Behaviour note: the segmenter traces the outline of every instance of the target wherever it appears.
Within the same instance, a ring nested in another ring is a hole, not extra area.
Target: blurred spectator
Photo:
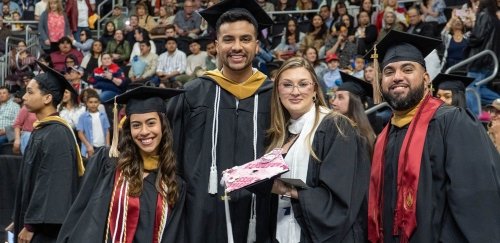
[[[317,50],[321,50],[325,43],[325,41],[327,34],[327,28],[322,19],[320,15],[316,14],[315,14],[310,24],[309,31],[300,44],[300,53],[304,53],[304,50],[309,47],[313,47]]]
[[[104,52],[101,56],[101,61],[102,65],[95,69],[94,70],[92,76],[89,80],[89,83],[93,84],[93,88],[101,90],[100,99],[104,101],[107,101],[126,90],[127,83],[126,83],[124,74],[120,67],[116,64],[112,62],[112,58],[110,54]]]
[[[135,15],[131,15],[129,19],[129,23],[125,28],[125,40],[127,40],[132,47],[135,43],[136,42],[135,37],[135,31],[138,27],[139,29],[138,22],[138,17]]]
[[[158,21],[156,25],[151,31],[150,33],[152,38],[155,38],[155,36],[160,36],[164,37],[165,36],[166,28],[168,25],[172,25],[173,23],[174,16],[168,13],[167,11],[167,7],[165,6],[161,6],[160,8]]]
[[[7,82],[11,81],[15,83],[19,86],[22,86],[17,82],[21,81],[22,76],[26,73],[31,72],[35,69],[35,62],[36,58],[32,54],[27,51],[27,46],[25,41],[18,41],[17,48],[13,48],[10,52],[9,57],[9,61],[11,74],[5,79],[9,80]]]
[[[495,99],[492,104],[487,106],[487,110],[490,115],[490,122],[488,125],[488,133],[493,142],[493,143],[498,151],[500,152],[500,99]]]
[[[322,17],[323,21],[327,27],[328,28],[330,28],[334,21],[334,20],[331,13],[330,7],[327,5],[323,5],[320,7],[319,14]]]
[[[420,10],[416,7],[410,7],[407,12],[409,26],[407,30],[407,33],[425,36],[430,37],[434,37],[435,29],[436,26],[423,21],[422,22],[422,17],[420,13]]]
[[[3,10],[5,5],[9,11],[9,13],[11,13],[15,11],[21,14],[20,15],[24,14],[23,13],[23,10],[16,2],[9,0],[2,0],[1,4],[0,2],[0,7],[2,10],[2,17],[4,13]]]
[[[135,43],[132,47],[132,51],[131,51],[129,63],[131,63],[134,56],[138,56],[141,52],[140,47],[140,43],[144,41],[150,42],[150,46],[151,52],[156,54],[156,47],[153,41],[149,39],[149,34],[146,29],[141,28],[139,28],[135,30]]]
[[[375,73],[376,71],[373,65],[374,64],[370,62],[364,66],[363,79],[364,80],[370,83],[372,83],[375,78]]]
[[[156,71],[156,75],[160,78],[160,82],[164,84],[168,87],[172,86],[171,84],[175,81],[175,77],[185,72],[187,59],[186,54],[177,48],[177,42],[176,38],[172,37],[167,37],[166,44],[166,52],[160,55]]]
[[[123,6],[119,4],[115,4],[114,8],[113,9],[111,17],[110,16],[109,21],[113,22],[115,26],[116,29],[123,30],[125,27],[125,22],[127,21],[126,17],[122,12]]]
[[[72,54],[78,59],[78,63],[82,63],[81,62],[83,58],[83,54],[72,46],[70,38],[66,37],[61,37],[58,43],[58,51],[55,51],[50,54],[51,55],[51,59],[55,69],[60,72],[64,72],[65,66],[65,61],[66,57],[70,54]],[[49,0],[52,1],[54,0]]]
[[[469,57],[470,57],[484,50],[492,50],[500,59],[500,46],[498,38],[500,35],[500,29],[496,15],[497,8],[495,0],[480,0],[475,24],[468,41],[470,50]],[[493,61],[492,57],[488,55],[481,58],[477,59],[468,65],[468,71],[467,76],[475,78],[475,80],[467,87],[474,87],[476,83],[484,79],[490,75],[495,67]],[[487,85],[481,85],[478,90],[481,96],[482,105],[491,104],[495,99],[500,98],[500,95],[496,92],[488,88]],[[467,100],[468,106],[475,114],[479,114],[478,108],[478,104],[474,104],[475,100],[474,96],[470,93],[467,93]]]
[[[421,11],[423,15],[423,21],[433,26],[434,33],[433,36],[437,36],[436,31],[438,30],[440,31],[443,25],[446,24],[447,20],[444,13],[444,10],[446,7],[444,0],[424,0],[422,5],[421,3],[420,5]]]
[[[68,80],[69,80],[68,76],[67,75],[67,71],[69,71],[71,67],[72,67],[76,65],[80,65],[80,63],[78,59],[75,55],[71,54],[68,54],[65,58],[65,66],[62,72]]]
[[[11,24],[11,30],[14,31],[23,31],[24,29],[24,24],[18,23],[15,23]],[[15,21],[19,21],[21,20],[21,16],[18,11],[14,11],[12,14],[12,20]]]
[[[114,34],[116,30],[116,28],[114,22],[110,21],[107,21],[105,25],[104,31],[102,35],[99,40],[102,42],[103,46],[103,48],[106,48],[109,41],[113,40],[114,38]]]
[[[353,23],[354,26],[354,17],[348,14],[347,9],[347,7],[344,1],[339,1],[335,4],[334,11],[332,14],[334,19],[334,23],[341,23],[342,21],[341,17],[344,15],[348,15],[350,20],[350,23]]]
[[[218,66],[217,61],[217,51],[216,47],[215,40],[211,40],[206,46],[207,57],[205,62],[206,70],[204,71],[207,71],[217,69]]]
[[[340,64],[339,60],[336,54],[334,53],[328,53],[326,56],[325,60],[328,66],[328,68],[324,71],[322,80],[323,80],[322,84],[324,89],[323,90],[325,97],[326,100],[330,100],[333,96],[339,85],[342,84],[342,80],[340,74],[339,64]]]
[[[12,17],[9,7],[9,5],[3,5],[2,8],[2,15],[5,21],[12,21]],[[10,23],[8,26],[10,27]]]
[[[81,63],[81,66],[85,69],[87,74],[89,74],[88,76],[90,79],[91,74],[95,68],[99,67],[103,64],[101,62],[102,58],[101,58],[103,51],[103,45],[101,41],[97,40],[93,42],[92,47],[88,54],[84,57]]]
[[[140,46],[140,54],[132,56],[132,60],[130,61],[131,67],[130,71],[128,76],[132,83],[140,83],[144,84],[148,82],[152,82],[158,85],[159,81],[154,80],[158,62],[158,57],[156,53],[152,52],[152,45],[151,41],[144,40],[139,42]]]
[[[53,65],[50,54],[44,53],[43,54],[42,53],[38,59],[38,61],[45,65],[50,67],[53,68]],[[40,74],[43,73],[44,73],[44,71],[40,69],[40,68],[37,64],[33,73],[35,76]]]
[[[12,100],[9,89],[5,86],[0,86],[0,145],[4,144],[9,142],[6,133],[6,129],[8,129],[12,126],[15,119],[20,109],[19,105]]]
[[[339,62],[340,68],[343,69],[351,69],[350,65],[351,63],[351,59],[357,54],[357,49],[356,45],[348,40],[348,31],[345,25],[341,24],[338,31],[338,35],[335,40],[335,44],[330,49],[326,50],[326,55],[332,53],[336,54],[336,58]]]
[[[184,3],[184,10],[178,11],[175,17],[174,22],[175,28],[176,26],[176,31],[179,36],[185,37],[189,37],[195,39],[197,38],[201,31],[200,29],[201,21],[201,16],[197,13],[193,11],[194,2],[190,0],[186,0]]]
[[[355,38],[354,36],[355,34],[354,22],[350,19],[349,15],[342,15],[340,18],[340,22],[337,23],[337,29],[340,29],[340,25],[343,24],[347,29],[348,40],[351,42],[354,42]]]
[[[291,0],[278,0],[276,4],[275,5],[275,10],[278,11],[289,11],[294,10],[297,8],[291,2]],[[274,21],[277,23],[283,23],[287,21],[288,19],[292,18],[292,14],[277,14],[275,15],[274,16]]]
[[[200,70],[206,70],[206,59],[208,56],[207,52],[201,50],[201,48],[200,43],[196,40],[194,40],[190,43],[189,48],[191,54],[187,57],[186,62],[186,67],[185,74],[177,76],[175,80],[179,81],[184,84],[185,83],[196,77],[196,72]]]
[[[88,83],[81,78],[85,75],[85,71],[83,67],[76,65],[75,66],[68,68],[66,76],[68,81],[70,82],[73,87],[77,92],[80,95],[84,89],[86,89],[90,87],[89,83]]]
[[[402,31],[404,30],[403,26],[399,21],[396,16],[396,13],[389,8],[385,8],[387,9],[384,12],[384,14],[383,27],[378,34],[378,41],[380,41],[389,31],[393,30]]]
[[[94,41],[92,37],[92,32],[88,29],[83,29],[78,33],[79,37],[79,41],[75,39],[70,35],[69,37],[72,41],[72,45],[78,49],[82,54],[84,56],[90,53],[90,50]]]
[[[302,11],[305,10],[314,10],[318,9],[318,4],[316,1],[312,0],[297,0],[296,6],[296,10]],[[312,21],[314,16],[318,14],[314,12],[310,12],[312,13],[305,13],[299,14],[298,18],[299,22],[306,20],[308,20]]]
[[[116,30],[115,32],[114,39],[108,43],[107,47],[105,52],[111,54],[113,62],[120,66],[120,67],[124,67],[126,63],[130,58],[131,48],[128,42],[129,41],[124,40],[123,30]]]
[[[34,19],[37,21],[39,21],[42,14],[46,9],[48,4],[48,0],[41,0],[35,4]]]
[[[89,17],[93,15],[96,8],[96,4],[95,0],[67,0],[65,8],[69,21],[70,28],[76,40],[80,43],[80,38],[79,33],[85,29],[89,29]]]
[[[62,100],[58,107],[59,116],[65,120],[71,127],[74,130],[72,131],[76,132],[76,128],[78,125],[79,117],[85,112],[85,108],[84,106],[80,106],[80,101],[79,103],[78,97],[75,93],[68,91],[70,90],[65,90],[63,96]],[[77,134],[75,133],[75,137]]]
[[[385,17],[385,11],[388,10],[392,12],[393,12],[394,18],[395,18],[402,24],[406,25],[406,21],[405,16],[406,12],[405,8],[398,6],[397,0],[384,0],[383,3],[382,9],[378,12],[377,11],[376,20],[373,24],[376,26],[378,31],[380,32],[380,30],[384,27],[383,24]],[[379,38],[380,40],[380,36],[379,34]]]
[[[441,68],[443,71],[452,66],[465,59],[466,59],[465,52],[468,45],[468,37],[464,33],[465,28],[461,18],[456,16],[456,12],[455,9],[452,13],[452,16],[446,25],[441,33],[441,38],[445,47],[444,49],[444,53],[441,64]]]
[[[286,60],[291,57],[295,56],[300,47],[299,44],[305,36],[305,34],[300,32],[297,26],[297,21],[293,18],[289,19],[286,27],[285,32],[282,36],[280,44],[274,48],[274,54],[278,60]]]
[[[322,82],[323,78],[323,74],[326,69],[328,68],[326,64],[324,62],[320,61],[318,54],[318,50],[316,48],[312,47],[308,47],[305,51],[303,57],[309,61],[313,65],[315,73],[318,79],[318,80]]]
[[[362,55],[357,55],[354,59],[354,68],[351,74],[351,75],[355,77],[363,80],[364,79],[364,75],[365,61]]]
[[[256,0],[260,7],[266,12],[270,12],[275,11],[275,7],[273,3],[269,2],[266,0]]]
[[[29,112],[24,105],[20,110],[15,120],[13,125],[14,129],[14,135],[13,152],[18,155],[19,153],[24,154],[25,149],[28,143],[31,133],[33,130],[33,124],[37,119],[34,113]]]
[[[365,11],[366,13],[367,11],[370,21],[370,23],[375,23],[376,19],[376,15],[373,14],[375,10],[373,6],[373,0],[363,0],[361,5],[360,8],[359,12]],[[359,22],[358,23],[359,25]]]
[[[138,18],[138,23],[139,27],[141,27],[145,29],[149,32],[150,31],[156,26],[156,22],[153,17],[149,15],[147,6],[145,5],[146,4],[140,3],[136,5],[136,14]]]
[[[11,30],[9,28],[5,27],[3,22],[3,18],[4,17],[0,16],[0,55],[2,55],[4,54],[6,50],[5,49],[5,42],[6,38],[12,34]]]
[[[358,13],[357,20],[358,18],[358,26],[355,32],[355,38],[356,38],[355,42],[357,46],[357,54],[362,55],[366,54],[370,50],[377,39],[377,30],[375,26],[370,23],[369,13],[363,10]]]
[[[61,0],[49,0],[48,8],[41,14],[38,26],[40,45],[45,52],[50,53],[58,50],[60,45],[59,46],[59,42],[62,38],[71,34],[68,20],[64,12],[62,5]],[[57,67],[61,67],[59,62]],[[70,43],[71,45],[71,41],[66,37]],[[53,60],[54,63],[57,60]]]

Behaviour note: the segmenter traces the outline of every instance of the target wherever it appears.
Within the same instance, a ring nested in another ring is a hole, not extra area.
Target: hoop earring
[[[315,103],[317,99],[316,96],[316,95],[312,97],[313,102]]]

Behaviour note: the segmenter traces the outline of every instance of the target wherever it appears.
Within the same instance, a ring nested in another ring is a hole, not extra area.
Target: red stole
[[[429,95],[423,100],[421,105],[410,124],[401,148],[398,160],[397,189],[397,201],[394,216],[393,234],[397,235],[401,233],[400,238],[401,242],[408,242],[410,237],[415,229],[417,224],[416,219],[416,210],[417,194],[421,162],[425,140],[429,123],[437,110],[441,106],[442,101]],[[390,124],[388,124],[379,136],[375,145],[372,163],[369,191],[368,208],[368,239],[373,243],[383,242],[383,223],[382,219],[383,201],[384,154],[387,143]]]
[[[115,175],[113,194],[111,199],[108,223],[109,231],[106,229],[106,239],[108,239],[108,233],[111,238],[111,242],[116,243],[132,243],[134,238],[138,223],[140,208],[140,198],[136,197],[128,196],[128,185],[122,175],[121,171],[117,169]],[[153,233],[153,243],[157,243],[159,242],[165,226],[166,218],[168,215],[168,208],[164,208],[164,206],[168,206],[164,204],[164,198],[158,193],[156,205],[155,218]]]

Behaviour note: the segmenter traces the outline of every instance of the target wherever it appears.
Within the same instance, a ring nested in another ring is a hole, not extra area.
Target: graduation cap
[[[36,62],[44,72],[44,73],[38,75],[33,78],[44,86],[56,96],[62,97],[65,90],[68,90],[78,96],[77,92],[65,77],[59,72],[40,62],[36,60]]]
[[[207,22],[210,26],[215,28],[220,17],[224,14],[229,11],[234,12],[239,11],[237,12],[245,13],[249,15],[254,18],[258,26],[259,31],[263,29],[267,28],[273,25],[273,20],[269,16],[258,4],[255,0],[224,0],[204,10],[199,12],[199,13]]]
[[[173,97],[184,92],[184,90],[152,87],[148,86],[139,86],[139,87],[129,90],[124,93],[119,95],[114,98],[114,106],[113,110],[114,116],[113,127],[114,131],[118,131],[118,113],[117,104],[126,104],[125,113],[129,117],[133,114],[140,114],[152,112],[165,112],[166,108],[165,99]],[[110,150],[110,157],[118,157],[119,152],[117,148],[118,144],[118,132],[114,132],[113,135],[112,144]]]
[[[343,83],[338,87],[338,91],[348,91],[353,94],[358,96],[362,99],[360,100],[365,100],[365,97],[372,97],[373,95],[373,88],[371,83],[365,81],[353,76],[341,71],[340,73],[342,80]]]
[[[435,87],[435,91],[439,90],[437,89],[448,90],[457,91],[461,91],[465,92],[466,87],[475,79],[470,77],[465,76],[448,74],[441,73],[436,76],[432,82],[433,86]]]
[[[372,58],[376,72],[375,79],[372,83],[373,87],[373,96],[376,104],[380,103],[382,99],[380,93],[380,87],[378,74],[379,68],[379,62],[382,62],[382,68],[391,63],[401,61],[411,61],[419,63],[425,68],[425,57],[441,44],[441,40],[418,35],[411,34],[399,31],[391,30],[381,41],[374,45],[374,46],[364,57],[365,59]]]

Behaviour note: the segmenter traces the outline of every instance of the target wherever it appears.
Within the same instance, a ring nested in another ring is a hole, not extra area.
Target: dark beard
[[[405,97],[395,97],[391,96],[388,92],[381,91],[383,96],[384,100],[388,102],[392,109],[396,111],[404,111],[414,107],[422,100],[425,90],[425,85],[423,82],[422,85],[415,88],[414,90],[410,88],[410,90],[407,96]]]

